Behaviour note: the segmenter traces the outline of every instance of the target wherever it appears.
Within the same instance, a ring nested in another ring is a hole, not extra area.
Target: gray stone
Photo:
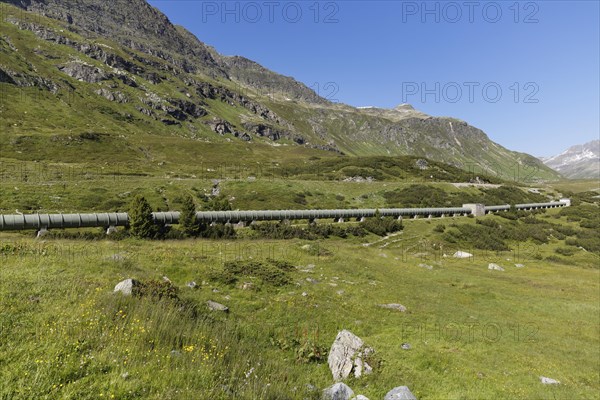
[[[185,285],[192,289],[197,289],[199,287],[195,281],[190,281],[192,282],[189,282]]]
[[[413,347],[408,343],[403,343],[401,346],[402,349],[405,350],[409,350]]]
[[[217,311],[228,312],[229,310],[230,309],[226,306],[222,304],[209,300],[207,303],[207,305],[211,311]]]
[[[497,264],[493,263],[491,263],[488,265],[488,269],[491,270],[504,271],[504,268],[503,268]]]
[[[515,264],[516,269],[517,268],[521,268],[526,267],[522,264]]]
[[[254,284],[251,282],[244,282],[242,286],[242,290],[252,290],[254,288]]]
[[[390,391],[385,395],[384,400],[417,400],[417,398],[415,397],[407,386],[400,386],[395,388]]]
[[[120,282],[115,286],[114,290],[115,294],[116,292],[120,292],[124,295],[129,296],[133,294],[133,293],[141,284],[140,282],[134,279],[127,279]]]
[[[368,355],[374,352],[372,348],[364,346],[363,340],[346,329],[339,332],[330,350],[328,358],[328,364],[333,376],[334,380],[339,381],[345,379],[354,371],[354,376],[359,377],[364,374],[372,373],[372,369],[367,363],[362,360],[363,355]]]
[[[430,270],[434,269],[433,268],[433,266],[426,264],[419,264],[419,267],[424,268]]]
[[[340,382],[335,384],[328,388],[323,391],[322,400],[350,400],[354,395],[352,389],[345,384]]]
[[[461,251],[458,251],[454,253],[453,257],[456,258],[469,258],[474,256],[470,253]]]
[[[363,395],[358,395],[351,400],[368,400],[370,399]]]
[[[542,376],[540,376],[540,381],[541,379],[542,384],[551,385],[556,385],[560,384],[560,382],[554,379]]]
[[[393,303],[389,304],[383,304],[379,305],[379,307],[389,309],[398,311],[402,312],[406,312],[407,308],[400,304]]]

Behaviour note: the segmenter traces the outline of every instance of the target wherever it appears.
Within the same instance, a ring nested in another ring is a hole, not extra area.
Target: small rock
[[[252,290],[254,288],[254,284],[251,282],[244,282],[242,286],[242,290]]]
[[[219,289],[215,288],[211,291],[214,293],[219,293],[220,292]]]
[[[309,264],[306,266],[306,270],[307,269],[311,270],[315,268],[315,265],[313,264]]]
[[[526,267],[522,264],[515,264],[516,269],[517,268],[521,268]]]
[[[207,305],[211,311],[219,311],[228,312],[229,310],[230,309],[226,306],[222,304],[209,300],[207,303]]]
[[[164,276],[162,277],[163,281],[164,281],[168,283],[172,283],[170,279],[166,276]]]
[[[369,400],[366,396],[360,395],[358,395],[351,400]]]
[[[125,260],[125,256],[124,256],[121,254],[115,254],[111,256],[110,255],[109,259],[116,262],[121,262]]]
[[[560,384],[560,382],[554,379],[542,376],[540,376],[541,383],[544,384],[556,384],[556,385]]]
[[[340,382],[335,384],[328,388],[323,391],[322,400],[350,400],[354,395],[352,389],[345,384]]]
[[[317,280],[309,277],[305,279],[307,280],[306,281],[312,284],[317,284],[320,282]]]
[[[403,343],[401,346],[401,348],[405,350],[409,350],[411,349],[411,345],[408,343]]]
[[[194,281],[190,281],[192,282],[189,282],[185,285],[192,289],[197,289],[198,287],[197,283]]]
[[[459,251],[458,251],[454,253],[453,257],[456,258],[468,258],[473,257],[473,255],[467,252]]]
[[[134,279],[127,279],[120,282],[115,286],[114,290],[115,294],[117,292],[121,292],[123,295],[128,296],[132,295],[135,290],[141,286],[140,282]]]
[[[121,378],[123,379],[127,379],[129,377],[129,373],[128,372],[124,372],[126,373],[121,374]]]
[[[504,268],[503,268],[497,264],[493,263],[491,263],[488,265],[488,269],[491,270],[504,271]]]
[[[308,295],[308,293],[307,292],[303,292],[302,295],[303,297],[307,297]]]
[[[384,400],[417,400],[417,398],[415,397],[407,386],[400,386],[395,388],[390,391],[385,395]]]
[[[433,268],[433,266],[426,264],[419,264],[418,266],[422,268],[429,269],[427,270],[432,270]]]
[[[170,353],[170,355],[174,357],[178,357],[181,356],[181,352],[177,350],[172,350]]]
[[[400,304],[393,303],[389,304],[383,304],[379,305],[379,307],[389,309],[396,310],[402,312],[406,312],[407,308]]]
[[[345,294],[345,291],[343,290],[339,290],[335,293],[338,295],[340,295],[340,296]]]

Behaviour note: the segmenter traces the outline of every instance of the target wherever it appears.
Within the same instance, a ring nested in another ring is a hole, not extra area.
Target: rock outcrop
[[[364,374],[368,374],[372,372],[372,368],[364,359],[374,353],[374,349],[365,346],[363,340],[348,330],[344,330],[339,332],[330,350],[328,358],[328,364],[333,376],[333,380],[340,381],[347,378],[352,373],[358,378]]]

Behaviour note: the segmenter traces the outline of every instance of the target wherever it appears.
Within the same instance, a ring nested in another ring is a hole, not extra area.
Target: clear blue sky
[[[150,4],[164,12],[173,23],[183,26],[224,55],[242,55],[284,75],[291,76],[319,91],[321,95],[355,106],[372,106],[391,108],[405,101],[431,115],[456,117],[482,129],[495,141],[511,149],[538,155],[554,155],[570,146],[599,138],[600,76],[600,10],[598,1],[539,1],[535,2],[493,1],[472,2],[400,1],[230,1],[150,0]]]

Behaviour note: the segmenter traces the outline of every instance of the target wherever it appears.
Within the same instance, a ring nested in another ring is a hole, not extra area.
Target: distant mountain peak
[[[569,178],[600,178],[600,140],[596,140],[586,143],[572,146],[558,155],[541,159],[545,164]]]
[[[399,111],[416,111],[414,107],[411,105],[407,103],[403,103],[394,108],[394,110]]]

